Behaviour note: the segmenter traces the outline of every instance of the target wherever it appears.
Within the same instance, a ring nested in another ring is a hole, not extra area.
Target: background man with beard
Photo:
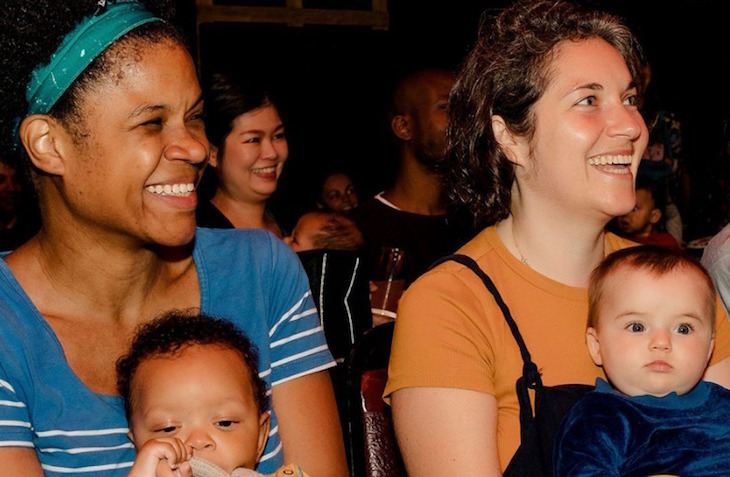
[[[469,223],[450,211],[436,166],[443,158],[446,140],[447,110],[449,94],[455,80],[454,72],[438,69],[423,69],[410,74],[402,79],[395,89],[389,112],[390,125],[397,144],[399,163],[395,180],[391,187],[360,204],[352,213],[352,217],[363,233],[366,245],[365,258],[371,272],[375,270],[381,247],[397,247],[405,252],[401,272],[407,287],[439,257],[453,252],[471,236]]]

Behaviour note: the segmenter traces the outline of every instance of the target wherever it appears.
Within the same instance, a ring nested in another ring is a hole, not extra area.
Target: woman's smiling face
[[[267,200],[275,191],[288,155],[288,147],[283,124],[276,107],[271,104],[267,104],[239,116],[234,120],[232,130],[225,139],[224,148],[210,163],[218,169],[219,187],[225,190],[228,195],[244,202],[257,203]]]
[[[575,42],[569,40],[557,45],[549,66],[549,81],[544,93],[534,105],[535,132],[531,141],[521,137],[523,162],[527,167],[519,182],[521,193],[528,193],[544,204],[582,217],[593,216],[608,220],[631,210],[635,204],[634,180],[648,137],[647,129],[635,103],[637,91],[625,61],[618,51],[605,41],[594,38]]]
[[[209,148],[203,124],[201,91],[192,59],[183,47],[171,41],[152,44],[120,43],[109,74],[86,91],[81,102],[81,137],[63,142],[65,157],[63,174],[64,202],[75,222],[72,226],[124,236],[141,242],[173,246],[189,243],[194,236],[197,199],[195,190],[208,157]]]

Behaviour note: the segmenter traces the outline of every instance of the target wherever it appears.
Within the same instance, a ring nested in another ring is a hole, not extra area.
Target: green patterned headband
[[[30,81],[26,90],[26,97],[29,106],[26,116],[34,114],[47,114],[70,86],[93,61],[121,36],[144,24],[162,20],[154,16],[142,5],[134,0],[119,0],[113,3],[100,0],[100,9],[93,15],[86,17],[70,32],[66,35],[48,64],[39,66],[32,72]],[[19,119],[14,135],[19,143]]]

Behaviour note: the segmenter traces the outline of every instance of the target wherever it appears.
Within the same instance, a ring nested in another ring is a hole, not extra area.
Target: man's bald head
[[[399,141],[402,154],[412,158],[429,169],[434,169],[437,163],[443,158],[446,142],[447,108],[450,91],[455,81],[455,73],[446,70],[436,69],[425,69],[413,73],[403,78],[395,89],[391,104],[390,117],[391,130]]]

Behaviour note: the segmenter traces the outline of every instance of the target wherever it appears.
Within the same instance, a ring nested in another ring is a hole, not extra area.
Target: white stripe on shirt
[[[303,312],[298,314],[292,315],[291,321],[296,321],[304,317],[312,315],[317,313],[317,311],[316,307],[313,307],[313,308],[306,310]]]
[[[115,446],[101,447],[82,447],[66,449],[54,448],[42,448],[38,449],[42,452],[53,453],[81,454],[84,453],[99,452],[123,449],[128,448],[133,448],[135,444],[127,443]]]
[[[0,387],[2,387],[8,389],[12,392],[15,393],[15,391],[14,389],[7,381],[0,379]]]
[[[93,472],[111,470],[133,467],[133,462],[123,462],[119,463],[102,465],[82,467],[77,468],[53,466],[45,464],[41,464],[41,467],[45,470],[60,473],[72,473]]]
[[[288,319],[290,315],[294,314],[295,311],[300,308],[308,296],[309,297],[312,291],[308,290],[303,296],[303,297],[295,303],[295,305],[286,312],[284,314],[271,329],[269,333],[270,338],[274,334],[276,330],[281,324]]]
[[[286,344],[290,342],[313,334],[317,334],[319,332],[323,332],[323,329],[320,325],[315,328],[309,329],[282,339],[276,341],[272,341],[270,345],[271,348],[275,348],[281,345]]]
[[[320,371],[326,370],[335,366],[337,364],[333,361],[318,367],[312,368],[307,371],[302,372],[288,377],[272,383],[272,387],[295,379],[304,376],[308,375],[313,374]]]
[[[25,403],[18,401],[17,401],[0,400],[0,406],[13,407],[24,408],[26,407]]]
[[[265,461],[274,457],[281,452],[282,446],[281,442],[279,442],[279,444],[275,449],[268,453],[263,455],[262,456],[259,461],[260,462],[261,462]]]
[[[30,422],[25,421],[7,420],[0,420],[0,426],[16,427],[20,427],[31,428],[31,426]]]
[[[322,351],[328,350],[328,346],[325,344],[318,347],[309,349],[297,354],[291,355],[278,361],[272,363],[272,369],[282,365],[319,352]]]
[[[70,437],[89,436],[93,436],[117,434],[126,434],[130,431],[128,428],[114,428],[110,429],[86,430],[67,431],[63,430],[53,430],[38,432],[36,433],[38,437],[69,436]]]
[[[35,447],[33,443],[29,441],[0,441],[0,447],[24,447],[33,448]]]

